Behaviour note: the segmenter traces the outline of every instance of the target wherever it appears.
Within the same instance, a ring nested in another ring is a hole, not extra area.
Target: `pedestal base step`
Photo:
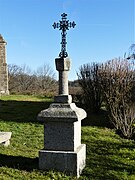
[[[0,132],[0,144],[5,145],[3,146],[8,146],[10,143],[11,134],[13,133],[10,132]]]
[[[85,166],[86,158],[86,146],[85,144],[81,144],[77,149],[76,151],[54,151],[40,150],[39,153],[39,169],[44,170],[54,170],[65,173],[65,174],[70,175],[76,176],[79,177],[82,171]]]

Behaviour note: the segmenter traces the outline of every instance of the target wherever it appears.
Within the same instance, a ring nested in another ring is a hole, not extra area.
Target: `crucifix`
[[[71,102],[71,99],[70,101],[68,100],[70,96],[69,97],[68,82],[68,72],[70,69],[70,59],[68,57],[68,53],[66,51],[66,43],[67,45],[66,38],[67,33],[66,31],[70,29],[68,28],[74,28],[76,24],[75,24],[74,20],[73,22],[69,22],[69,20],[67,20],[67,15],[68,14],[64,13],[60,15],[62,16],[62,20],[59,21],[59,23],[54,22],[53,26],[55,30],[57,28],[62,31],[61,33],[62,37],[61,46],[61,52],[59,54],[59,58],[56,58],[55,61],[56,65],[56,69],[59,73],[59,94],[60,96],[55,98],[55,100],[59,102],[59,98],[60,100],[62,96],[62,98],[61,102],[65,101],[64,99],[65,97],[66,101]]]
[[[50,104],[49,108],[41,111],[38,115],[39,120],[44,123],[44,149],[39,151],[39,168],[43,170],[54,170],[66,173],[65,174],[79,177],[86,163],[86,145],[81,143],[81,120],[86,117],[86,112],[82,109],[77,107],[72,101],[72,96],[68,92],[68,72],[70,69],[70,59],[66,51],[66,31],[70,28],[75,26],[75,22],[69,22],[66,17],[68,15],[64,13],[60,16],[62,16],[62,20],[58,23],[54,23],[53,26],[55,28],[59,28],[59,30],[62,30],[62,33],[61,51],[58,58],[55,59],[56,69],[59,73],[59,95],[54,97],[54,103]]]
[[[55,28],[53,29],[60,28],[58,29],[63,31],[61,33],[62,37],[61,46],[61,51],[59,55],[59,57],[67,57],[68,55],[68,53],[66,51],[66,43],[67,45],[66,38],[66,34],[67,36],[66,30],[70,30],[68,29],[73,27],[74,28],[76,24],[75,24],[74,20],[73,22],[69,22],[69,20],[67,20],[67,15],[68,14],[65,13],[61,14],[62,18],[62,20],[58,22],[60,23],[58,23],[54,22],[53,27]]]

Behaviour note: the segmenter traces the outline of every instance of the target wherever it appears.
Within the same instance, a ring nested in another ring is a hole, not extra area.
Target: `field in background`
[[[0,180],[21,179],[28,180],[32,179],[37,180],[43,179],[48,180],[55,180],[59,179],[72,180],[77,178],[66,176],[62,173],[50,171],[45,172],[38,170],[38,151],[43,148],[43,126],[37,119],[37,114],[42,110],[47,108],[52,101],[52,99],[41,97],[19,95],[17,96],[11,95],[13,96],[4,96],[0,97],[0,131],[12,131],[11,145],[7,147],[0,146]],[[100,180],[128,180],[135,180],[135,141],[123,139],[116,135],[113,129],[108,128],[106,116],[102,111],[100,115],[92,115],[88,118],[83,121],[82,125],[82,143],[85,143],[87,146],[87,155],[86,166],[82,173],[80,179],[85,180],[89,180],[93,179]]]

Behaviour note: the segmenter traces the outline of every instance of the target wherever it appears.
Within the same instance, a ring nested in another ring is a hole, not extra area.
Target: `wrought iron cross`
[[[61,46],[61,51],[59,55],[59,57],[67,57],[68,55],[68,53],[66,51],[66,43],[67,45],[66,38],[66,33],[67,35],[66,30],[70,30],[68,29],[73,27],[74,28],[76,24],[75,24],[74,20],[73,22],[69,22],[69,20],[67,20],[67,15],[68,14],[64,13],[62,15],[61,13],[62,19],[63,20],[59,21],[59,23],[54,22],[53,27],[55,28],[53,29],[60,28],[58,29],[63,31],[61,33],[62,37]]]

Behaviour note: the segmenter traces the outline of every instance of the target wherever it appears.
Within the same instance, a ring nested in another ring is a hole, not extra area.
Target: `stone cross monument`
[[[70,27],[74,27],[75,23],[69,22],[66,18],[67,15],[64,13],[60,16],[62,16],[62,20],[58,23],[54,23],[53,26],[55,28],[59,28],[59,30],[62,30],[62,43],[61,41],[62,46],[61,51],[58,58],[55,59],[56,69],[59,73],[59,95],[54,97],[54,103],[51,104],[49,108],[42,111],[38,114],[38,119],[44,123],[44,149],[39,151],[39,168],[43,170],[54,170],[63,172],[69,175],[73,175],[79,177],[82,171],[85,166],[86,156],[86,145],[81,143],[81,120],[86,117],[86,113],[83,109],[76,107],[75,103],[72,103],[72,98],[68,91],[68,72],[70,69],[70,59],[66,51],[66,31]]]
[[[6,59],[6,44],[7,44],[5,40],[3,38],[1,34],[0,35],[0,94],[4,94],[7,95],[9,94],[8,87],[8,73]]]

